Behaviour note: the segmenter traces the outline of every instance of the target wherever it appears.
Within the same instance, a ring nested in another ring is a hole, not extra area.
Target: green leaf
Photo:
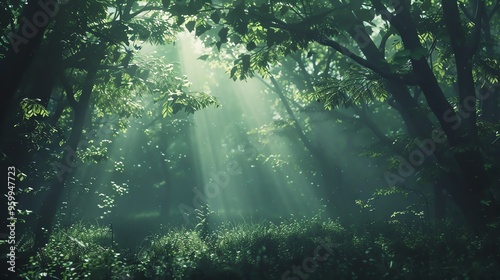
[[[230,73],[230,78],[231,76],[234,80],[235,73],[236,75],[237,67],[238,66],[234,66],[231,70]]]
[[[173,113],[173,108],[166,103],[165,103],[162,110],[162,114],[163,118],[165,118],[172,115]]]
[[[185,24],[187,25],[185,25],[188,31],[191,32],[195,29],[196,22],[195,21],[191,21],[187,23]]]
[[[210,55],[206,54],[204,55],[203,55],[197,58],[198,60],[202,60],[205,61],[210,57],[208,56]]]
[[[218,33],[219,38],[220,36],[220,42],[222,43],[226,43],[228,42],[227,37],[229,29],[226,27],[222,28]]]
[[[250,51],[256,48],[256,46],[255,42],[252,41],[248,43],[246,47],[247,50]]]
[[[185,22],[185,17],[181,15],[177,17],[176,24],[180,26],[181,25]]]
[[[23,181],[27,176],[27,175],[21,172],[20,171],[17,175],[19,181]]]
[[[228,23],[230,23],[230,24],[235,22],[237,18],[237,14],[235,10],[234,9],[230,10],[226,15],[225,18]]]
[[[210,25],[201,25],[197,27],[196,26],[196,30],[195,34],[196,36],[200,36],[212,28],[212,26]]]
[[[231,42],[235,43],[236,44],[240,44],[242,41],[242,39],[240,35],[236,34],[232,34],[230,37]]]
[[[247,22],[241,21],[242,20],[238,21],[234,27],[235,32],[236,32],[241,35],[245,35],[248,31]]]
[[[247,54],[248,55],[243,55],[242,58],[242,72],[245,73],[249,70],[250,66],[250,62],[251,56]]]
[[[194,15],[195,15],[202,9],[204,4],[200,2],[196,1],[192,1],[188,4],[188,8],[190,12],[189,14]]]
[[[216,24],[220,22],[220,18],[221,20],[219,13],[220,13],[217,9],[216,11],[212,13],[210,17],[215,24],[216,22]]]

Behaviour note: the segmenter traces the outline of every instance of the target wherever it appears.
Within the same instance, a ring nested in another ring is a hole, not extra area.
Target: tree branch
[[[381,69],[375,65],[355,54],[345,47],[334,41],[329,39],[324,38],[322,39],[316,39],[315,41],[323,45],[328,46],[338,51],[360,65],[369,69],[373,71],[382,77],[387,79],[400,81],[408,85],[416,85],[417,81],[411,77],[403,76],[389,73]]]
[[[473,56],[476,52],[479,46],[481,34],[482,25],[482,21],[485,15],[485,9],[484,2],[481,0],[477,0],[476,15],[475,13],[474,21],[473,21],[475,25],[471,35],[471,40],[468,45],[466,50],[469,56]]]
[[[131,19],[144,12],[151,11],[158,11],[165,10],[163,9],[165,8],[157,6],[159,7],[145,7],[142,9],[135,12],[129,15]]]
[[[68,102],[73,109],[76,109],[78,105],[78,103],[75,99],[74,95],[75,95],[74,91],[72,87],[64,73],[61,73],[60,77],[64,90],[65,90]]]
[[[392,32],[388,31],[383,35],[379,46],[379,50],[381,54],[385,57],[385,50],[387,41],[390,37],[392,34]]]
[[[305,78],[306,86],[309,90],[312,90],[312,87],[313,83],[311,79],[310,75],[305,75],[308,74],[306,67],[300,57],[297,57],[297,55],[293,54],[292,53],[291,57],[298,65],[301,70],[304,74]]]

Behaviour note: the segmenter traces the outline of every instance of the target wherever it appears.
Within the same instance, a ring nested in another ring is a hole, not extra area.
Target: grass
[[[208,234],[193,230],[180,228],[149,236],[138,253],[132,254],[117,245],[111,248],[109,228],[77,224],[67,229],[58,229],[53,233],[47,246],[32,257],[27,265],[21,268],[25,279],[41,279],[49,275],[61,279],[229,279],[290,279],[395,279],[500,279],[500,266],[499,237],[478,237],[444,223],[432,227],[389,223],[375,224],[345,228],[331,220],[315,218],[299,220],[290,220],[277,224],[263,222],[250,224],[224,224]]]

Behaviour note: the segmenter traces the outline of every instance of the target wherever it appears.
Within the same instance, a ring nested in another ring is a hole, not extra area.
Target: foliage
[[[317,237],[333,242],[332,255],[311,274],[311,279],[387,279],[416,278],[447,279],[452,277],[474,279],[498,276],[498,240],[487,235],[475,237],[448,224],[433,225],[423,217],[429,217],[428,189],[441,190],[441,182],[450,183],[444,187],[471,225],[479,229],[498,216],[498,199],[488,193],[498,189],[498,149],[494,146],[499,129],[498,96],[499,67],[497,39],[492,37],[498,30],[498,2],[477,0],[477,8],[470,2],[420,0],[399,2],[374,0],[330,1],[207,1],[201,0],[179,1],[113,1],[93,0],[67,3],[40,37],[41,46],[33,67],[18,77],[27,87],[18,87],[16,110],[12,117],[16,133],[5,134],[24,136],[8,156],[15,158],[19,150],[27,152],[19,156],[21,164],[30,165],[28,184],[38,180],[45,182],[54,174],[47,162],[60,162],[67,143],[80,141],[76,157],[89,165],[110,159],[114,137],[130,128],[130,118],[147,119],[147,146],[158,144],[153,152],[145,151],[141,157],[159,159],[163,178],[154,185],[173,185],[170,175],[189,177],[194,164],[170,161],[175,152],[190,150],[189,143],[174,136],[189,130],[176,128],[178,113],[190,114],[207,107],[220,105],[211,94],[189,91],[191,84],[180,72],[178,65],[161,56],[144,56],[141,51],[144,46],[166,44],[175,41],[175,34],[184,28],[223,54],[229,76],[234,80],[243,80],[257,76],[279,97],[271,108],[276,113],[273,122],[249,131],[263,138],[273,134],[299,140],[293,144],[302,165],[294,164],[290,157],[275,151],[270,156],[260,152],[257,157],[276,171],[290,165],[306,177],[333,171],[334,160],[326,159],[319,138],[322,126],[312,116],[319,112],[337,127],[356,135],[364,127],[377,137],[370,138],[377,148],[364,153],[374,158],[387,160],[387,170],[396,171],[404,164],[400,155],[407,156],[419,151],[418,139],[429,139],[433,127],[440,127],[447,135],[448,143],[434,146],[428,160],[417,168],[416,180],[408,185],[425,184],[425,192],[404,185],[377,190],[366,200],[359,199],[355,202],[371,216],[377,208],[374,201],[391,196],[417,194],[416,203],[392,213],[389,223],[374,226],[374,219],[365,227],[342,228],[336,222],[318,219],[294,220],[279,224],[266,223],[231,226],[226,224],[215,230],[209,227],[211,211],[197,209],[199,222],[194,230],[178,229],[150,236],[137,256],[127,256],[108,243],[109,229],[78,224],[67,229],[57,228],[46,246],[32,256],[23,276],[36,279],[48,276],[62,278],[118,279],[124,277],[182,279],[216,278],[218,274],[240,274],[255,279],[277,279],[294,264],[300,266],[317,244]],[[98,205],[107,215],[117,203],[115,199],[129,191],[128,183],[103,182],[108,189],[94,192],[101,199]],[[23,1],[12,1],[12,5],[0,4],[0,31],[9,32],[23,18]],[[53,63],[51,84],[44,99],[38,98],[38,66]],[[112,171],[125,174],[132,170],[118,158],[113,158]],[[9,43],[4,36],[0,43],[0,59],[8,55]],[[477,92],[490,92],[491,100],[478,100]],[[403,215],[417,217],[418,225],[406,223]],[[111,129],[100,139],[96,136],[107,125]],[[90,104],[85,104],[85,89],[90,89]],[[435,205],[448,202],[436,194]],[[76,122],[82,135],[67,136],[75,131]],[[135,176],[138,182],[151,174],[144,171],[145,175]],[[207,60],[215,55],[205,54],[198,59]],[[327,179],[324,185],[331,188],[333,180]],[[330,113],[319,110],[318,101]],[[453,117],[458,116],[460,121],[456,128]],[[456,3],[456,10],[443,7]]]
[[[27,119],[38,116],[42,117],[46,117],[50,114],[49,113],[44,106],[38,103],[40,101],[39,99],[35,100],[31,100],[27,98],[25,98],[21,101],[20,105],[22,110],[24,114],[24,118]]]
[[[429,208],[427,196],[422,191],[408,188],[404,186],[393,186],[391,187],[377,189],[372,193],[371,197],[365,200],[358,199],[355,201],[356,205],[360,207],[362,212],[369,217],[371,223],[375,222],[375,212],[377,211],[378,205],[383,205],[387,198],[395,196],[402,197],[406,200],[412,194],[417,195],[418,199],[414,202],[406,206],[404,210],[397,210],[392,212],[389,217],[380,217],[384,220],[388,219],[388,223],[401,223],[402,221],[423,222],[429,222]]]
[[[112,249],[110,228],[106,227],[88,226],[81,223],[74,225],[67,229],[59,228],[52,234],[47,245],[30,258],[29,265],[30,269],[20,275],[29,279],[41,279],[57,275],[62,279],[108,279],[113,275],[123,275],[127,273],[123,265],[123,261],[119,254]]]
[[[87,226],[78,224],[66,229],[59,229],[54,232],[48,244],[22,268],[24,277],[31,279],[41,279],[44,275],[64,279],[121,279],[127,276],[142,279],[278,279],[295,265],[301,267],[306,258],[312,256],[317,247],[326,246],[318,252],[326,257],[309,275],[311,279],[448,279],[454,277],[465,279],[493,279],[499,276],[497,268],[500,260],[498,236],[492,235],[475,236],[446,222],[429,227],[413,224],[389,223],[343,228],[336,222],[315,217],[311,219],[290,219],[279,224],[267,223],[231,225],[226,223],[213,232],[209,239],[202,239],[196,230],[172,229],[162,234],[158,233],[146,238],[140,251],[135,256],[110,247],[110,233],[108,227]],[[221,275],[231,275],[235,278],[222,278]]]
[[[328,110],[336,109],[340,107],[349,107],[353,104],[359,105],[365,102],[375,101],[376,102],[383,102],[389,97],[383,86],[383,81],[371,73],[362,73],[363,70],[353,66],[346,71],[341,78],[330,78],[319,81],[315,85],[315,91],[309,95],[309,99],[319,101],[324,104],[325,109]]]

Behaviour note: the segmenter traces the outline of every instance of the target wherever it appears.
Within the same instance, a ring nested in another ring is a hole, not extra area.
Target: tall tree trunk
[[[407,85],[398,80],[392,79],[384,79],[384,84],[387,91],[394,99],[395,103],[393,107],[400,113],[407,128],[408,134],[411,138],[429,138],[432,134],[432,123],[426,115],[422,114],[422,110],[418,110],[420,106],[417,101],[412,97]],[[370,61],[374,64],[378,61],[381,68],[389,72],[388,65],[383,63],[385,61],[384,50],[379,50],[373,41],[363,28],[352,28],[347,31],[358,45],[368,61]],[[445,191],[450,188],[454,187],[453,179],[455,176],[452,168],[452,170],[446,174],[442,174],[439,179],[434,182],[433,185],[435,195],[434,200],[436,219],[441,219],[445,217],[446,213],[446,200]],[[445,156],[441,146],[436,144],[436,150],[432,156],[440,165],[450,167],[455,165]],[[402,154],[402,149],[391,146],[398,154]],[[362,22],[358,22],[358,26],[363,26]]]
[[[459,149],[454,154],[463,178],[463,183],[456,185],[452,191],[454,199],[461,209],[470,225],[477,230],[485,225],[484,218],[480,211],[482,207],[481,198],[486,185],[484,169],[482,162],[482,156],[479,150],[469,147],[477,145],[475,141],[476,128],[475,119],[475,104],[473,110],[472,119],[468,119],[465,126],[461,127],[459,117],[446,99],[444,94],[425,57],[410,57],[414,74],[430,108],[438,120],[448,139],[450,146]],[[411,9],[409,2],[403,2],[401,11],[396,15],[391,15],[380,0],[371,0],[379,13],[383,13],[392,16],[388,19],[395,28],[401,37],[406,49],[416,53],[423,48],[419,38],[415,23],[410,13]],[[474,94],[473,84],[468,73],[471,69],[466,62],[461,61],[460,66],[458,78],[463,80],[458,82],[465,87],[460,95],[464,102],[468,95]],[[453,1],[456,6],[456,1],[450,0],[443,0],[444,17],[456,17],[455,11],[449,6]],[[461,60],[465,58],[459,53],[455,53],[456,59]],[[448,19],[444,20],[450,25],[458,19]],[[448,26],[449,30],[457,26]],[[449,36],[457,36],[452,32]]]
[[[74,171],[76,167],[76,154],[85,123],[85,119],[89,106],[94,84],[97,74],[97,66],[88,70],[83,86],[81,95],[77,104],[74,108],[74,118],[71,133],[65,150],[58,166],[57,175],[54,179],[48,191],[40,208],[39,213],[40,217],[35,232],[35,248],[40,248],[45,245],[52,230],[53,222],[60,204],[60,200],[63,194],[66,180]]]
[[[38,99],[40,104],[46,108],[48,104],[56,83],[56,69],[61,60],[61,49],[55,45],[51,45],[43,50],[41,50],[33,65],[35,69],[30,70],[26,78],[28,86],[25,91],[21,92],[21,98]],[[6,136],[2,141],[2,150],[13,164],[23,171],[26,168],[36,150],[32,147],[37,143],[32,143],[32,139],[25,137],[19,137],[19,135],[29,135],[35,131],[37,127],[37,121],[45,122],[44,118],[36,115],[28,120],[21,121],[22,116],[19,116],[20,125],[16,126],[11,125],[4,127]],[[20,101],[19,98],[16,98],[16,103]],[[14,112],[18,114],[20,110]],[[14,107],[19,109],[19,106]]]
[[[33,60],[33,58],[41,43],[44,37],[45,31],[52,17],[47,16],[48,22],[40,27],[34,26],[32,22],[36,13],[42,10],[37,0],[28,0],[19,17],[18,28],[12,37],[14,41],[11,43],[5,57],[0,62],[0,89],[2,89],[2,94],[0,94],[0,132],[3,132],[6,124],[6,120],[10,112],[11,103],[21,83],[23,77]],[[28,28],[28,24],[24,21],[28,21],[32,26]]]

